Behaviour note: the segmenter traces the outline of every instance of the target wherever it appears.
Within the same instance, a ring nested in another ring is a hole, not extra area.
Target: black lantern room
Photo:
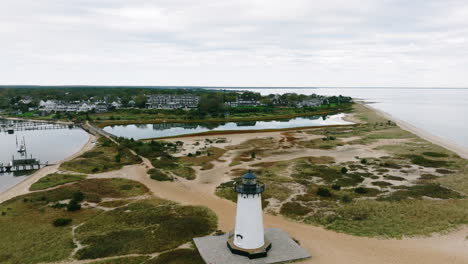
[[[263,184],[259,183],[256,176],[253,172],[249,170],[242,178],[242,182],[235,185],[235,190],[237,193],[246,194],[259,194],[263,192],[265,188]]]

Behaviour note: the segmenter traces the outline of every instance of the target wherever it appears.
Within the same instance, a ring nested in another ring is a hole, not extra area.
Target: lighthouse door
[[[235,239],[235,243],[237,246],[242,247],[243,243],[243,236],[240,234],[236,234]]]

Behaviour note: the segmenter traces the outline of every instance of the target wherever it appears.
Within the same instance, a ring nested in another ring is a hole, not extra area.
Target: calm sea
[[[468,147],[468,88],[462,89],[436,88],[293,88],[287,89],[283,88],[279,89],[273,88],[260,89],[250,88],[246,90],[249,90],[261,93],[262,95],[273,94],[293,93],[331,95],[340,95],[349,96],[371,102],[373,107],[386,112],[398,119],[405,121],[436,136],[450,141],[464,147]]]

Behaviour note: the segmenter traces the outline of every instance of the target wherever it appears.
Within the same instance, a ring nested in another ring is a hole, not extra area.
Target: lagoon
[[[328,125],[338,125],[353,124],[350,122],[343,120],[344,114],[340,112],[340,114],[321,116],[299,117],[290,119],[261,121],[226,122],[211,122],[197,123],[193,122],[181,123],[169,123],[147,124],[115,125],[105,127],[104,131],[120,137],[132,138],[137,140],[139,139],[154,138],[184,135],[212,131],[241,130],[281,129],[295,127],[321,126]]]

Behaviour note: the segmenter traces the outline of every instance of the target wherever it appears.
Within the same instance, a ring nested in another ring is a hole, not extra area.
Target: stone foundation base
[[[234,244],[234,237],[231,233],[227,242],[227,245],[230,250],[233,254],[235,254],[248,257],[249,259],[262,258],[267,256],[267,252],[271,249],[272,244],[265,237],[265,244],[261,247],[254,249],[245,249],[238,247]]]
[[[260,250],[255,252],[249,252],[249,254],[254,254],[259,253],[260,255],[265,254],[262,258],[250,258],[245,255],[233,254],[226,244],[227,244],[230,238],[228,234],[217,236],[210,236],[195,238],[194,239],[195,244],[199,252],[205,263],[214,264],[263,264],[286,263],[293,261],[311,257],[310,254],[297,244],[287,233],[280,229],[274,228],[265,229],[265,239],[272,245],[269,250],[265,246],[263,254]]]

